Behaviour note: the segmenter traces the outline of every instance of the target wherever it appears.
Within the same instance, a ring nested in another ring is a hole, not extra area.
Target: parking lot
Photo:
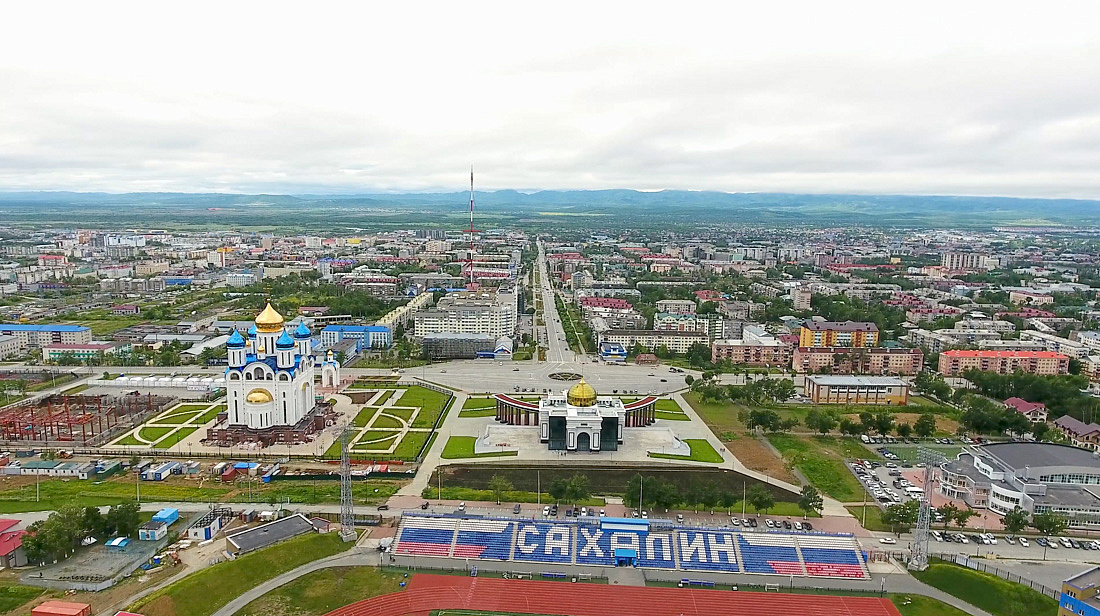
[[[923,492],[902,475],[900,463],[892,461],[881,462],[866,460],[849,462],[849,466],[876,503],[883,507],[893,504],[901,504],[911,500],[923,500]]]

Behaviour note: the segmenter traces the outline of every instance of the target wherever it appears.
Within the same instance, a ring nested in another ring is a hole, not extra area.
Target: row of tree
[[[660,478],[636,474],[629,480],[624,497],[624,502],[627,506],[642,509],[649,507],[664,509],[680,508],[707,509],[712,511],[717,507],[732,508],[743,500],[756,511],[766,513],[776,505],[775,494],[764,486],[757,484],[740,493],[722,488],[713,483],[693,483],[685,485],[679,484]],[[816,488],[808,485],[803,488],[798,500],[798,506],[808,515],[821,510],[823,505],[823,498]]]
[[[1066,529],[1068,524],[1065,518],[1052,513],[1029,515],[1027,511],[1018,506],[1001,517],[1005,532],[1010,536],[1018,534],[1029,527],[1046,536],[1061,535]],[[910,527],[916,524],[918,519],[920,503],[914,499],[903,504],[889,505],[882,514],[882,522],[890,527],[895,534],[899,534],[902,528]],[[970,508],[962,509],[951,503],[934,508],[941,518],[940,524],[945,531],[951,524],[962,530],[971,518],[979,514]]]
[[[108,537],[121,536],[129,537],[136,534],[140,523],[139,508],[137,502],[126,502],[111,507],[104,516],[97,507],[81,507],[74,505],[64,505],[46,519],[35,522],[28,527],[28,534],[23,537],[22,544],[29,561],[35,563],[53,562],[67,558],[90,536],[102,541]]]

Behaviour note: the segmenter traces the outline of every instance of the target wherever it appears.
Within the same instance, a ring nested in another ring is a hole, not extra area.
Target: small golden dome
[[[254,389],[247,394],[246,401],[253,404],[259,404],[270,403],[272,400],[272,396],[267,390],[261,389]]]
[[[271,305],[269,301],[264,310],[256,317],[255,322],[258,332],[269,333],[279,332],[283,328],[284,322],[284,318]]]
[[[567,401],[569,405],[580,407],[588,407],[595,406],[597,394],[593,387],[585,382],[583,378],[579,382],[571,387],[567,393]]]

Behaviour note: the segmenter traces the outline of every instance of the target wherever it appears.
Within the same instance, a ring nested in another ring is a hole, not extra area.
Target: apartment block
[[[1009,374],[1019,371],[1041,375],[1066,374],[1069,368],[1069,357],[1063,354],[1046,351],[997,351],[975,350],[951,350],[940,353],[938,371],[947,376],[957,376],[970,369],[975,369],[985,372],[995,372],[1003,374]]]
[[[841,322],[819,321],[810,320],[804,323],[800,329],[799,346],[806,347],[870,347],[877,346],[879,341],[879,331],[877,325],[872,322],[859,322],[849,321]]]
[[[889,348],[875,347],[871,348],[799,347],[793,352],[792,367],[798,373],[867,374],[916,375],[923,368],[924,354],[919,348]]]

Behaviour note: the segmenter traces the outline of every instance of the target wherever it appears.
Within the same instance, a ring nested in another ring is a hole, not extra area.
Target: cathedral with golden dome
[[[558,396],[551,394],[539,400],[538,421],[541,441],[547,443],[550,450],[583,451],[615,451],[623,440],[623,429],[626,423],[627,411],[622,401],[617,397],[598,396],[594,388],[583,379]]]
[[[322,385],[339,383],[339,365],[330,357],[316,363],[312,351],[312,334],[303,322],[290,333],[282,316],[268,303],[248,331],[247,338],[235,330],[226,342],[228,361],[225,377],[227,400],[226,420],[210,430],[209,437],[221,444],[234,444],[242,442],[257,442],[263,445],[302,443],[333,419],[331,405],[316,401],[315,376],[320,368]]]

